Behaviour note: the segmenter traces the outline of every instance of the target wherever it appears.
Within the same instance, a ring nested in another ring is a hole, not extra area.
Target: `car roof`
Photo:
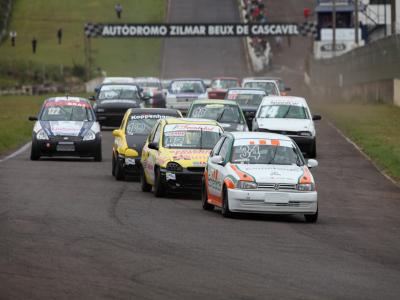
[[[200,78],[173,78],[175,79],[170,79],[170,81],[203,81],[204,83],[204,79]]]
[[[262,81],[272,82],[276,82],[276,79],[269,78],[259,77],[256,77],[252,78],[244,78],[242,81],[244,82],[253,81],[264,82]]]
[[[211,79],[214,80],[236,80],[236,81],[240,80],[239,78],[235,77],[226,77],[220,76],[222,77],[215,77]]]
[[[266,94],[265,90],[260,88],[254,88],[238,87],[233,87],[228,89],[228,94],[229,92],[229,91],[234,90],[252,91],[262,92]]]
[[[188,118],[170,118],[162,120],[167,124],[197,124],[214,125],[220,127],[220,126],[217,121],[213,120],[204,119]]]
[[[280,140],[291,141],[291,138],[285,135],[273,133],[265,132],[229,132],[224,134],[229,136],[229,135],[235,139],[235,140],[242,139],[276,139]]]
[[[134,83],[134,78],[130,77],[107,77],[103,80],[102,84],[113,83]]]
[[[160,82],[160,79],[156,77],[135,77],[134,79],[133,77],[134,83],[136,83],[140,81],[155,82]]]
[[[192,105],[197,104],[211,104],[234,105],[238,105],[237,102],[230,100],[225,100],[219,99],[221,100],[207,99],[203,99],[199,100],[194,100],[192,103]]]
[[[131,108],[127,111],[131,114],[154,114],[169,115],[173,116],[177,115],[179,116],[180,115],[178,110],[174,109],[162,108]]]
[[[264,105],[269,103],[274,102],[293,104],[302,105],[306,107],[308,107],[307,101],[304,98],[291,96],[267,96],[263,98],[261,105]]]

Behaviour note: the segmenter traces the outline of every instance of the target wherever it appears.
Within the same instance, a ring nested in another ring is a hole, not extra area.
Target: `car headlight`
[[[183,171],[183,167],[179,164],[175,162],[169,162],[166,167],[166,168],[168,171],[179,172]]]
[[[258,185],[256,182],[242,181],[238,181],[237,185],[236,183],[236,188],[239,189],[257,189]]]
[[[315,184],[311,183],[306,183],[308,184],[297,184],[297,190],[302,191],[315,191]]]
[[[83,138],[83,141],[86,141],[95,140],[96,136],[96,134],[91,130],[89,130]]]
[[[97,108],[97,112],[100,113],[105,112],[105,109],[103,108]]]
[[[297,133],[301,136],[312,136],[311,132],[305,131]]]
[[[49,137],[48,136],[42,128],[36,135],[36,139],[39,140],[49,140]]]

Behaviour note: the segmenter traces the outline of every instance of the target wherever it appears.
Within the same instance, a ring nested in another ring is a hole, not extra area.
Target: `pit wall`
[[[347,53],[331,59],[317,60],[310,57],[306,77],[309,77],[308,83],[313,93],[314,98],[335,101],[349,101],[355,99],[370,102],[381,102],[388,103],[400,106],[400,35],[396,35],[370,43],[364,47],[360,47]]]

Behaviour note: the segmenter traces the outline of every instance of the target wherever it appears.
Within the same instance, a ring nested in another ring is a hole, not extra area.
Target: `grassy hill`
[[[15,48],[11,47],[10,39],[5,40],[0,46],[0,63],[10,66],[13,61],[18,63],[31,61],[40,65],[73,66],[73,64],[84,65],[84,26],[85,22],[136,23],[149,23],[163,22],[165,11],[165,0],[52,0],[15,0],[9,29],[16,31],[18,35]],[[161,60],[161,39],[103,39],[92,39],[93,69],[99,67],[106,71],[109,76],[159,75]],[[118,2],[123,6],[122,20],[117,19],[113,6]],[[63,38],[62,45],[58,45],[56,33],[59,27],[63,28]],[[31,41],[35,36],[38,41],[37,54],[32,54]]]

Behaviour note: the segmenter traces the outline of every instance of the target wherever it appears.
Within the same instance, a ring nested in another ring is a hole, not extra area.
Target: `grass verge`
[[[363,104],[353,103],[349,104],[337,103],[331,104],[313,104],[313,110],[321,112],[329,118],[340,130],[360,147],[370,158],[376,162],[379,167],[398,182],[400,182],[400,107],[384,104]]]

